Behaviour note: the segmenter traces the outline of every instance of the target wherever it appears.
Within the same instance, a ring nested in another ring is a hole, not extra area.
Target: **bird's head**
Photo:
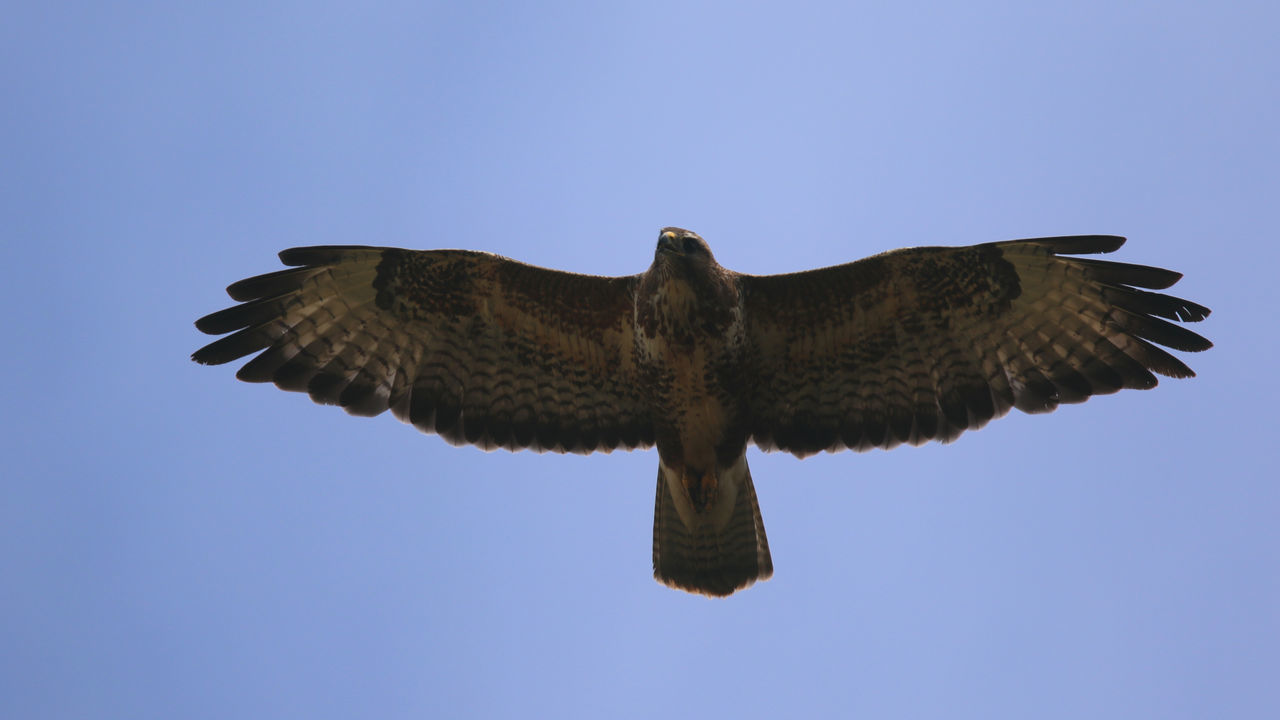
[[[653,265],[642,275],[637,292],[637,305],[646,308],[652,314],[639,316],[649,337],[658,331],[658,325],[675,323],[693,333],[693,325],[697,324],[699,333],[712,326],[727,328],[741,315],[733,313],[741,304],[737,275],[720,266],[713,257],[707,244],[696,232],[674,227],[665,227],[659,234]],[[660,323],[653,317],[666,317]]]
[[[667,227],[660,232],[655,253],[655,263],[669,262],[697,266],[714,265],[715,261],[706,242],[696,233],[681,228]]]

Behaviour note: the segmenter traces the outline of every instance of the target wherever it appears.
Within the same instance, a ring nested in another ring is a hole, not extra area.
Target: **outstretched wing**
[[[903,442],[947,441],[1015,408],[1031,413],[1051,411],[1060,403],[1075,403],[1125,388],[1152,388],[1158,383],[1153,373],[1178,378],[1194,375],[1186,365],[1153,343],[1188,352],[1210,348],[1208,340],[1166,320],[1200,321],[1210,313],[1207,307],[1144,289],[1165,289],[1182,277],[1179,273],[1151,267],[1061,256],[1110,252],[1123,245],[1124,237],[1074,236],[1011,241],[956,248],[912,248],[887,253],[845,265],[786,275],[740,277],[747,307],[748,341],[755,363],[748,379],[751,435],[762,449],[781,449],[802,456],[822,450],[889,448]]]
[[[194,361],[219,365],[262,351],[239,370],[236,377],[251,382],[273,382],[282,389],[307,392],[316,402],[340,405],[354,415],[375,415],[390,408],[396,417],[457,444],[579,452],[648,446],[654,442],[650,413],[638,393],[632,329],[635,277],[609,278],[573,274],[530,266],[491,254],[457,250],[418,251],[354,246],[294,248],[279,253],[284,264],[296,267],[236,282],[226,289],[241,304],[199,319],[195,326],[208,334],[233,333],[195,352]]]

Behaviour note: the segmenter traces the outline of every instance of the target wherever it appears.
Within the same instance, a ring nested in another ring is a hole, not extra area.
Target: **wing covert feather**
[[[1210,348],[1208,340],[1166,320],[1197,321],[1209,316],[1207,307],[1149,290],[1167,288],[1181,277],[1179,273],[1152,267],[1063,256],[1114,251],[1125,239],[1113,236],[1075,236],[1012,241],[957,248],[929,247],[893,251],[844,265],[785,275],[741,276],[752,358],[749,405],[752,440],[763,449],[782,449],[802,457],[823,450],[888,448],[904,442],[948,441],[1016,408],[1033,414],[1125,388],[1154,388],[1157,375],[1190,377],[1193,371],[1157,344],[1188,352]]]
[[[397,418],[458,444],[565,452],[592,452],[652,445],[652,424],[646,405],[638,394],[632,332],[635,277],[610,278],[568,273],[531,266],[492,254],[459,250],[416,251],[358,246],[328,246],[281,251],[281,261],[295,267],[238,281],[228,288],[229,296],[243,303],[201,318],[196,327],[209,334],[230,334],[195,352],[194,361],[218,365],[260,352],[236,373],[249,382],[273,382],[282,389],[307,392],[316,402],[339,405],[354,415],[375,415],[390,409]]]

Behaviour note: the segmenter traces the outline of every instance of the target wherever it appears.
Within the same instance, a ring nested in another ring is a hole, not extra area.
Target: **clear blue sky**
[[[1277,481],[1277,201],[1280,197],[1280,61],[1275,3],[1066,2],[674,3],[627,3],[17,3],[0,29],[0,225],[5,251],[0,574],[0,718],[570,717],[1175,718],[1280,717],[1280,485]],[[287,246],[342,243],[484,249],[543,265],[601,275],[643,271],[664,224],[698,230],[728,268],[764,274],[839,263],[896,247],[1075,233],[1127,234],[1119,259],[1184,270],[1177,292],[1215,310],[1199,327],[1218,347],[1187,359],[1200,376],[1031,417],[1017,413],[949,446],[814,457],[750,454],[777,571],[774,579],[720,602],[668,590],[650,579],[654,452],[573,457],[459,449],[384,417],[364,420],[187,360],[204,340],[191,321],[225,305],[228,282],[279,268],[274,254]]]

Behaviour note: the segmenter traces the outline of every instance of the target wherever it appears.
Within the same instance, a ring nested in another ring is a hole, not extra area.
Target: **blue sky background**
[[[669,3],[15,3],[0,28],[0,231],[4,239],[3,466],[0,505],[0,710],[2,718],[725,717],[1175,718],[1280,716],[1280,486],[1277,482],[1277,200],[1280,196],[1280,70],[1275,3],[1057,2]],[[700,231],[727,268],[762,274],[835,264],[896,247],[1075,233],[1124,233],[1131,241],[1115,258],[1186,271],[1175,291],[1214,309],[1199,329],[1218,347],[1186,359],[1201,376],[1033,417],[1016,414],[948,446],[814,457],[750,454],[777,571],[774,579],[721,602],[667,590],[650,579],[654,452],[577,457],[458,449],[385,417],[364,420],[187,360],[204,341],[192,321],[225,305],[228,282],[279,268],[274,253],[288,246],[341,243],[485,249],[544,266],[608,275],[642,272],[664,224]]]

